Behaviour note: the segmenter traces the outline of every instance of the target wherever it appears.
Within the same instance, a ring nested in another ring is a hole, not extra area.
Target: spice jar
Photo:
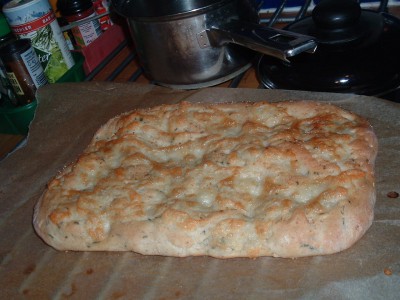
[[[76,22],[80,22],[76,26],[72,28],[72,32],[76,43],[78,48],[84,48],[100,36],[102,32],[99,20],[95,18],[93,19],[96,15],[93,4],[91,0],[58,0],[57,4],[57,8],[61,15],[61,16],[65,18],[68,23],[72,24]],[[86,22],[81,22],[88,19],[91,19]]]
[[[31,43],[29,39],[20,39],[8,43],[0,48],[0,58],[4,65],[7,77],[14,91],[19,105],[24,105],[33,102],[35,99],[35,93],[38,88],[48,83],[48,82],[40,62],[35,52],[31,46]]]
[[[62,33],[54,13],[48,0],[12,0],[3,5],[3,12],[12,31],[18,38],[30,39],[32,46],[38,57],[47,78],[50,83],[55,83],[75,64],[74,60]]]

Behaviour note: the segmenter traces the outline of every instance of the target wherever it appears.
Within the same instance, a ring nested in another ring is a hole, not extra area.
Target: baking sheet
[[[387,193],[391,191],[400,192],[400,105],[372,97],[337,94],[271,90],[211,88],[193,91],[176,91],[155,86],[130,83],[105,83],[104,82],[54,84],[46,86],[38,91],[39,106],[25,146],[0,162],[0,294],[2,299],[64,299],[294,299],[399,299],[400,288],[400,198],[388,198]],[[254,259],[241,258],[224,260],[207,257],[178,258],[155,256],[145,256],[128,252],[59,252],[44,244],[35,234],[32,227],[32,214],[34,205],[49,180],[66,164],[74,160],[88,144],[97,128],[113,116],[139,106],[144,107],[181,101],[274,101],[299,99],[327,101],[366,117],[373,125],[379,140],[379,150],[376,165],[377,202],[375,208],[375,220],[366,234],[356,245],[338,254],[294,259],[285,259],[265,257]]]

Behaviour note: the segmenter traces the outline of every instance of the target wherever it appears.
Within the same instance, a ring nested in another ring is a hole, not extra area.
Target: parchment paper
[[[400,190],[400,105],[371,97],[336,94],[270,90],[209,88],[196,91],[176,91],[150,85],[103,83],[70,83],[48,85],[38,91],[39,106],[25,146],[0,162],[0,294],[2,299],[60,299],[64,298],[81,299],[270,299],[400,299],[400,198],[389,198],[386,193]],[[377,200],[373,225],[359,242],[349,249],[338,254],[297,259],[283,259],[266,257],[254,259],[230,259],[224,260],[207,257],[178,258],[155,256],[145,256],[128,252],[59,252],[46,245],[36,236],[31,225],[33,207],[48,181],[66,164],[74,160],[89,142],[97,128],[113,116],[139,106],[144,107],[181,101],[271,101],[300,99],[327,101],[354,112],[369,119],[377,134],[380,146],[376,166]]]

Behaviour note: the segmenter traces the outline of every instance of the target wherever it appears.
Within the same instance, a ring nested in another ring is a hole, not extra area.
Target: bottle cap
[[[57,9],[63,17],[64,16],[71,16],[78,13],[85,11],[90,8],[94,6],[91,0],[58,0],[57,3]]]

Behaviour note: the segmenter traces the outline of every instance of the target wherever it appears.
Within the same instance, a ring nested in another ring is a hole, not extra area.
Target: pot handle
[[[314,37],[313,37],[279,29],[271,28],[258,24],[248,23],[236,21],[232,21],[222,27],[213,27],[206,30],[207,40],[202,34],[199,41],[199,42],[202,47],[219,46],[229,43],[237,44],[261,53],[275,57],[285,61],[290,61],[286,58],[291,57],[306,51],[311,53],[315,52],[317,45]]]

